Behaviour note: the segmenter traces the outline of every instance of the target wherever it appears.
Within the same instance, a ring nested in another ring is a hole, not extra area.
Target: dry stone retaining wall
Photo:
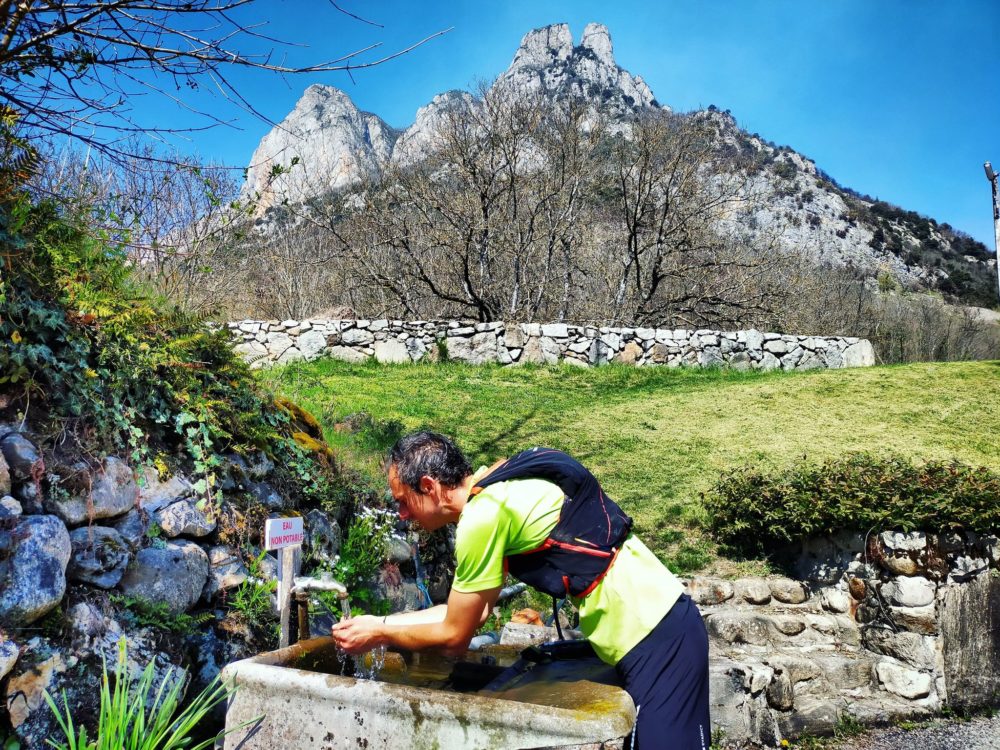
[[[702,610],[711,641],[710,671],[713,725],[722,728],[729,740],[750,740],[772,746],[802,733],[827,734],[848,717],[865,724],[933,714],[946,707],[964,709],[996,705],[1000,694],[1000,548],[997,535],[904,533],[891,531],[869,535],[847,534],[805,542],[795,564],[797,578],[691,579],[687,589]]]
[[[731,331],[581,326],[556,324],[455,321],[347,320],[313,319],[277,321],[246,320],[228,323],[238,352],[258,367],[326,356],[356,362],[373,358],[381,362],[406,362],[439,359],[444,353],[450,359],[474,364],[495,363],[506,365],[526,363],[547,364],[564,363],[586,367],[616,362],[638,365],[693,366],[728,366],[736,369],[791,370],[869,366],[875,363],[873,348],[868,340],[849,337],[796,336],[752,330]]]

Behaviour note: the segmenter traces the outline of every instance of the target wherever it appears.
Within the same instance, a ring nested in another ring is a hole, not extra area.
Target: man
[[[402,519],[412,519],[431,531],[455,522],[456,573],[447,603],[425,610],[382,617],[356,617],[336,624],[331,632],[339,645],[350,653],[360,653],[381,645],[413,650],[433,648],[460,655],[492,610],[508,572],[553,596],[569,595],[579,611],[581,628],[600,658],[615,667],[638,710],[631,747],[704,750],[710,745],[707,636],[701,617],[680,583],[631,532],[631,519],[605,495],[593,474],[563,452],[538,447],[475,473],[457,446],[445,436],[421,431],[402,438],[391,450],[388,461],[388,482]]]

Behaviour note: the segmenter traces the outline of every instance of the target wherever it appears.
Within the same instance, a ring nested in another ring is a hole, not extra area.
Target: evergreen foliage
[[[915,464],[903,457],[855,453],[816,464],[803,460],[786,471],[768,473],[749,466],[729,471],[703,497],[712,532],[726,552],[755,557],[764,556],[796,540],[847,530],[860,531],[898,529],[956,529],[985,532],[1000,527],[1000,474],[988,468],[970,466],[955,461]]]

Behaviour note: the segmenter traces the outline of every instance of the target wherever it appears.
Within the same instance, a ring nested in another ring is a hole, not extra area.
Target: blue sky
[[[682,112],[712,104],[731,111],[743,128],[805,154],[843,185],[949,223],[994,248],[990,189],[981,164],[990,159],[1000,168],[1000,0],[663,0],[600,2],[585,0],[495,0],[491,2],[341,1],[344,8],[384,25],[380,30],[336,13],[325,0],[264,0],[253,7],[270,15],[266,33],[304,45],[289,52],[291,61],[307,62],[331,58],[379,40],[389,52],[447,27],[454,30],[403,57],[370,70],[342,73],[283,78],[244,74],[232,77],[243,95],[266,116],[280,121],[309,83],[323,83],[344,89],[358,105],[400,128],[411,124],[417,109],[443,90],[472,87],[478,80],[493,78],[508,66],[523,34],[548,23],[568,22],[577,41],[588,21],[604,23],[610,30],[618,64],[645,79],[660,102]],[[215,99],[207,105],[239,126],[195,134],[181,148],[227,164],[244,165],[269,126]],[[181,125],[187,117],[175,105],[166,108],[138,103],[154,116]]]

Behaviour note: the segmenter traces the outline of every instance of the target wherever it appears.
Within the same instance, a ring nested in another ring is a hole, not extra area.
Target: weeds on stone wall
[[[271,629],[275,620],[274,610],[270,599],[277,587],[277,580],[267,580],[262,566],[262,562],[266,552],[261,553],[247,561],[247,577],[226,600],[230,614],[239,617],[249,628],[262,632],[266,632]]]
[[[355,515],[344,540],[337,563],[334,568],[334,576],[347,586],[350,593],[352,605],[365,611],[373,611],[384,604],[376,599],[373,589],[374,580],[381,566],[386,562],[389,540],[397,519],[395,512],[374,508],[363,507]]]
[[[154,602],[140,597],[136,597],[112,594],[109,601],[122,608],[125,620],[132,625],[139,627],[151,627],[179,634],[186,634],[195,630],[200,626],[213,619],[209,612],[195,615],[171,612],[166,604],[162,602]]]
[[[725,473],[713,488],[702,495],[708,514],[711,531],[726,553],[760,558],[791,542],[844,530],[926,529],[988,531],[1000,528],[1000,474],[988,468],[938,461],[916,464],[903,457],[856,453],[818,464],[804,460],[781,472],[766,473],[749,466]]]

